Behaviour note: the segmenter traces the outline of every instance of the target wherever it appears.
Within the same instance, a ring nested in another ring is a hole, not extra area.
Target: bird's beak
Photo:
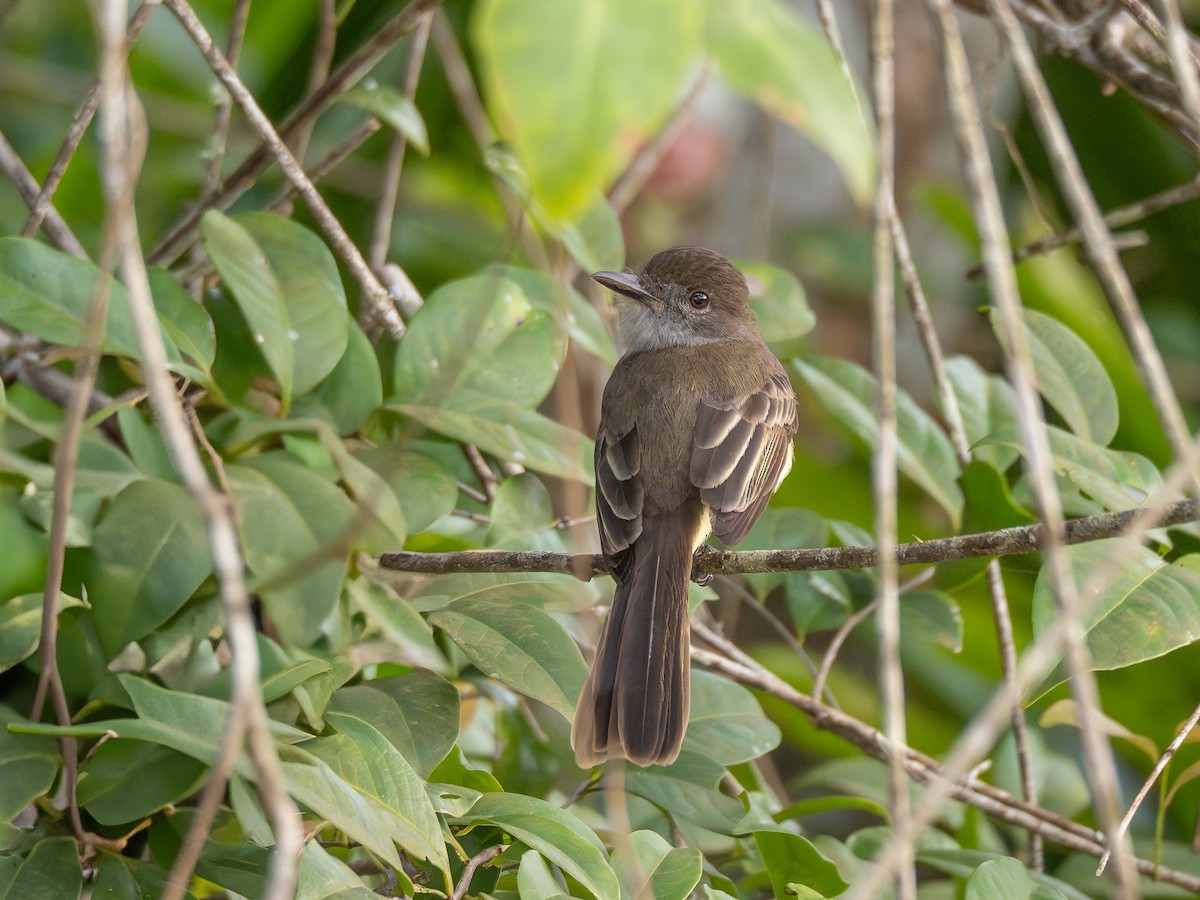
[[[599,271],[590,276],[601,285],[618,294],[638,301],[652,307],[661,306],[661,301],[654,295],[645,289],[636,275],[624,272]]]

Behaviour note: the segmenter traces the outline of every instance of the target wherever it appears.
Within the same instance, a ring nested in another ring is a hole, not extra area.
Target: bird
[[[574,714],[571,739],[577,763],[584,769],[621,757],[639,766],[671,764],[678,756],[687,727],[690,699],[690,631],[687,599],[695,555],[712,534],[729,547],[745,538],[792,467],[798,419],[796,397],[785,369],[766,344],[750,306],[747,279],[727,258],[710,249],[678,246],[655,254],[639,272],[596,271],[591,277],[616,295],[618,336],[624,349],[604,389],[595,451],[596,501],[599,538],[617,588]]]

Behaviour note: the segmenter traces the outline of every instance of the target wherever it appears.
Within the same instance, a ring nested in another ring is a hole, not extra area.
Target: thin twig
[[[876,416],[878,437],[871,458],[875,535],[879,551],[876,580],[876,602],[878,606],[878,669],[884,732],[892,746],[907,745],[903,666],[900,653],[900,611],[896,560],[898,487],[896,397],[896,323],[893,231],[890,216],[894,203],[895,120],[895,86],[894,9],[891,0],[875,0],[871,31],[872,95],[877,133],[878,177],[873,214],[872,356],[876,379]],[[890,812],[893,831],[913,838],[901,846],[895,870],[895,894],[902,900],[916,899],[915,846],[919,834],[910,828],[911,808],[904,761],[898,753],[888,759]]]
[[[465,864],[453,895],[453,900],[463,900],[467,893],[476,870],[482,865],[492,861],[507,849],[509,845],[493,845],[472,856]]]
[[[540,551],[467,551],[440,553],[397,551],[380,555],[380,565],[388,569],[428,574],[444,574],[478,572],[550,572],[573,574],[582,571],[606,575],[610,569],[602,554],[569,554]],[[878,548],[867,546],[744,551],[708,550],[698,553],[695,568],[698,573],[719,575],[790,571],[818,571],[868,568],[878,564]],[[1037,551],[1044,542],[1044,525],[1039,523],[959,536],[898,544],[895,555],[899,565],[943,562],[953,559],[1017,555]],[[1063,534],[1065,543],[1071,545],[1118,536],[1140,516],[1150,513],[1159,526],[1176,525],[1200,519],[1200,509],[1194,500],[1183,500],[1155,509],[1134,509],[1065,521]]]
[[[368,256],[370,264],[377,272],[381,272],[387,260],[391,244],[391,235],[407,142],[405,135],[397,133],[392,136],[384,169]],[[426,50],[433,21],[432,11],[423,16],[413,36],[406,65],[402,93],[410,102],[414,99],[425,57]]]
[[[43,184],[31,206],[31,212],[22,230],[22,235],[30,238],[50,215],[57,217],[50,203],[99,105],[99,81],[93,83],[75,115],[67,135],[59,149]],[[155,8],[159,5],[159,0],[143,0],[135,11],[126,30],[123,53],[127,54],[140,35]]]
[[[40,191],[36,180],[2,132],[0,132],[0,168],[14,184],[26,205],[33,209],[39,201]],[[88,259],[88,254],[65,221],[52,205],[47,204],[41,226],[54,245],[60,250],[81,259]]]
[[[145,122],[127,78],[123,55],[113,51],[119,43],[122,0],[106,0],[106,61],[101,78],[104,179],[110,210],[110,232],[120,249],[120,269],[130,297],[130,308],[152,407],[170,457],[206,522],[215,570],[226,619],[226,634],[230,645],[233,688],[230,707],[241,710],[226,727],[237,734],[240,716],[246,716],[251,755],[265,809],[270,817],[277,845],[264,895],[277,900],[294,896],[303,837],[298,812],[287,792],[258,681],[259,661],[254,623],[243,577],[243,562],[234,525],[223,496],[213,490],[189,430],[167,369],[159,324],[154,310],[145,263],[140,250],[132,196],[144,148],[130,148],[126,137],[145,139]],[[185,886],[176,881],[170,889],[180,897]]]
[[[827,647],[820,666],[813,682],[812,693],[813,697],[820,697],[827,689],[827,683],[834,663],[842,647],[854,629],[877,610],[877,601],[873,601],[860,609],[847,616],[839,626],[833,635]]]
[[[409,4],[399,11],[344,61],[316,91],[294,109],[279,126],[278,135],[286,143],[308,120],[318,116],[359,80],[406,35],[415,28],[422,14],[440,4],[441,0],[412,0]],[[269,142],[260,136],[261,143],[224,182],[209,206],[192,208],[176,223],[147,257],[150,262],[164,266],[173,263],[194,241],[199,222],[207,208],[225,210],[258,181],[259,176],[278,158]]]
[[[498,485],[497,479],[483,455],[474,445],[462,445],[463,453],[479,481],[483,493],[488,504],[494,499]]]
[[[163,0],[184,27],[214,72],[224,85],[297,190],[338,255],[347,266],[363,292],[364,310],[370,320],[379,322],[396,338],[401,337],[406,330],[387,291],[374,274],[359,251],[262,110],[253,96],[234,71],[186,0]]]

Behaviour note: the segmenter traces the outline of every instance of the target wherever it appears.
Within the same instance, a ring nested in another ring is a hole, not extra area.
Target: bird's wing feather
[[[727,399],[702,398],[697,415],[689,477],[700,490],[703,502],[714,511],[713,533],[729,546],[740,542],[754,525],[770,497],[790,467],[793,453],[792,437],[798,426],[796,399],[785,372],[775,372],[756,392]]]
[[[604,553],[611,557],[627,549],[641,533],[644,491],[641,477],[641,444],[636,425],[623,435],[617,435],[603,428],[597,438],[595,456],[597,509],[601,542]]]

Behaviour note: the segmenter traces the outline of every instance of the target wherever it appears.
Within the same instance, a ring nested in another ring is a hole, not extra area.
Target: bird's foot
[[[694,550],[693,555],[691,574],[691,580],[696,584],[702,587],[710,584],[714,579],[714,575],[710,573],[701,573],[697,571],[697,568],[701,554],[709,552],[713,549],[706,544],[702,544]]]

